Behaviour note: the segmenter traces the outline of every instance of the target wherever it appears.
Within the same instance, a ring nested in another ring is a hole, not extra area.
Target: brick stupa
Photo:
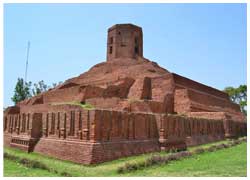
[[[143,41],[142,28],[131,24],[117,24],[108,29],[107,48],[107,60],[94,66],[88,71],[78,76],[67,80],[62,84],[48,91],[19,103],[15,106],[7,108],[4,112],[4,145],[18,148],[30,152],[37,152],[58,158],[84,164],[98,163],[119,158],[125,156],[163,150],[168,150],[174,148],[182,150],[189,146],[216,141],[227,138],[237,137],[246,135],[246,121],[237,104],[232,103],[226,93],[168,71],[157,64],[143,57]]]

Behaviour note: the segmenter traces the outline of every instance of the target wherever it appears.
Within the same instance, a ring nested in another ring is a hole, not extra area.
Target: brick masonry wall
[[[92,143],[86,142],[73,141],[49,138],[41,138],[39,142],[37,144],[34,149],[34,152],[38,152],[39,153],[58,158],[58,159],[67,160],[78,163],[89,164],[91,163],[93,154],[92,149]]]
[[[229,137],[234,137],[246,135],[246,122],[239,122],[231,120],[219,120],[187,117],[187,116],[133,112],[102,110],[98,109],[92,110],[85,110],[76,106],[65,105],[61,105],[48,112],[44,112],[42,107],[39,112],[42,116],[42,138],[38,141],[34,147],[34,151],[51,156],[79,163],[88,164],[102,162],[125,156],[174,148],[184,149],[187,145],[190,146],[215,141]],[[5,146],[9,144],[12,136],[18,139],[18,137],[27,139],[32,138],[32,124],[37,125],[32,120],[33,115],[32,111],[25,113],[20,114],[13,114],[5,116],[6,121],[4,141]]]
[[[210,107],[212,106],[216,108],[220,107],[221,108],[223,107],[224,111],[226,109],[233,111],[240,111],[240,109],[238,105],[231,102],[231,101],[218,98],[214,96],[208,95],[210,94],[205,94],[190,90],[188,90],[189,98],[193,101],[197,103],[205,105]]]
[[[174,93],[174,112],[178,113],[178,114],[182,113],[186,113],[190,112],[190,104],[191,104],[188,96],[188,92],[187,89],[176,89]]]
[[[93,155],[91,164],[92,163],[96,163],[113,160],[118,158],[123,157],[134,155],[151,152],[160,151],[158,140],[154,139],[156,140],[134,140],[115,142],[109,142],[97,143],[93,144]]]
[[[193,113],[192,116],[195,116],[197,113],[197,117],[199,117],[203,116],[204,118],[208,118],[210,119],[214,117],[217,119],[218,113],[222,113],[225,112],[227,116],[230,116],[230,118],[236,121],[244,121],[245,117],[240,111],[239,105],[233,103],[228,100],[226,100],[212,96],[208,94],[201,93],[187,89],[177,89],[175,90],[174,101],[174,111],[178,113],[179,114],[188,114]],[[205,114],[210,112],[210,117],[206,116]]]
[[[5,133],[4,134],[4,146],[10,146],[11,138],[11,134]]]
[[[174,87],[175,87],[172,74],[170,72],[169,74],[162,76],[152,78],[152,100],[157,101],[158,101],[162,102],[167,94],[173,94],[174,92]]]
[[[44,103],[48,103],[61,102],[66,102],[79,101],[83,95],[79,94],[79,86],[75,86],[73,87],[61,89],[57,89],[57,91],[48,91],[48,92],[44,94]]]
[[[174,73],[172,73],[174,82],[177,86],[179,86],[183,88],[196,90],[209,94],[214,95],[214,96],[222,98],[226,100],[229,100],[228,94],[225,93],[221,91],[211,87],[205,85],[192,80],[179,75]]]

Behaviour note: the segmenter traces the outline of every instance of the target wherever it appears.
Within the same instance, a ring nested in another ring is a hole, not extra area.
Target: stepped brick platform
[[[234,138],[247,135],[246,117],[241,113],[238,105],[231,102],[227,94],[214,88],[210,87],[168,71],[157,64],[143,57],[143,40],[141,27],[130,24],[118,24],[108,29],[107,52],[107,61],[95,65],[88,71],[76,77],[66,80],[63,84],[8,108],[4,112],[4,145],[21,149],[28,152],[37,152],[65,160],[86,164],[93,164],[111,160],[126,156],[157,151],[164,151],[172,149],[184,150],[186,147],[220,140],[227,138]],[[86,109],[80,104],[91,104],[93,108]]]

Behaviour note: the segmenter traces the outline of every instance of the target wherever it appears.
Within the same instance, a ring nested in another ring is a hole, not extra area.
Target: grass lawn
[[[159,166],[155,166],[141,170],[138,170],[134,172],[124,174],[124,176],[183,176],[213,176],[242,176],[246,177],[247,169],[247,143],[242,143],[242,144],[226,149],[215,151],[217,152],[208,152],[178,161],[173,162],[165,165]]]
[[[46,170],[37,169],[29,168],[28,168],[16,162],[10,160],[6,160],[5,158],[4,163],[4,176],[11,177],[26,177],[30,176],[31,177],[42,177],[57,176],[57,174],[51,173]]]
[[[27,168],[24,166],[13,161],[5,159],[4,162],[4,176],[61,176],[65,173],[71,174],[73,176],[246,176],[247,165],[246,144],[245,142],[241,144],[227,149],[219,150],[215,152],[208,152],[178,161],[163,165],[157,165],[133,172],[122,174],[117,174],[117,168],[123,165],[127,162],[137,162],[142,161],[154,154],[166,155],[166,152],[157,153],[153,153],[119,159],[113,161],[91,166],[75,164],[67,161],[58,160],[42,155],[35,153],[28,154],[20,150],[9,148],[4,148],[4,152],[20,157],[24,157],[31,160],[36,160],[47,165],[50,169],[56,170],[59,174],[52,173],[46,170]],[[201,145],[206,147],[211,145],[210,143],[206,145]],[[211,144],[217,144],[216,142]]]

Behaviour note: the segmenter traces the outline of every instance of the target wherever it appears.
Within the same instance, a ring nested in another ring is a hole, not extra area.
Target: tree
[[[32,88],[32,92],[33,96],[35,96],[50,89],[50,88],[54,88],[58,85],[59,85],[63,83],[61,81],[57,83],[52,83],[52,86],[46,85],[43,80],[39,81],[38,83],[34,83],[33,85],[34,87]]]
[[[32,83],[30,82],[23,82],[25,81],[21,78],[18,78],[15,88],[13,97],[11,98],[12,100],[15,104],[23,100],[31,97],[30,88]]]
[[[32,92],[33,96],[35,96],[39,94],[48,90],[49,88],[50,87],[46,85],[42,79],[41,81],[40,81],[37,83],[35,83],[33,84],[34,88],[33,87]]]
[[[56,88],[55,87],[62,84],[64,82],[60,81],[57,83],[52,83],[52,88]]]
[[[39,94],[46,91],[51,88],[51,87],[45,84],[43,80],[39,81],[38,83],[34,83],[32,88],[32,82],[30,82],[26,83],[22,78],[18,78],[18,80],[15,88],[13,97],[11,98],[12,100],[15,104],[21,101],[31,97]],[[62,82],[58,82],[60,83],[53,83],[52,86],[53,88],[58,85],[62,84]]]
[[[226,87],[224,90],[224,92],[228,93],[229,96],[232,101],[240,105],[241,111],[245,114],[247,114],[247,85],[241,85],[237,88],[231,87]]]

